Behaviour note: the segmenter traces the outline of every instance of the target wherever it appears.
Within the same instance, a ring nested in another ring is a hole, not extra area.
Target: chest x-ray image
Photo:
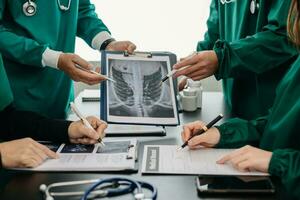
[[[161,80],[168,72],[167,61],[147,60],[130,60],[114,59],[110,58],[108,61],[108,71],[109,77],[113,78],[116,82],[115,83],[109,82],[107,90],[108,94],[108,108],[109,116],[124,117],[130,118],[131,117],[148,119],[155,118],[161,119],[166,118],[176,118],[177,114],[175,110],[176,106],[174,98],[174,91],[173,86],[168,82],[161,84]]]

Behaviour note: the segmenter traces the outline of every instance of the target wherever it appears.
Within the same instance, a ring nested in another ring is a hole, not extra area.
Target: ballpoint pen
[[[77,68],[90,73],[103,77],[103,78],[112,82],[115,83],[116,81],[111,78],[109,78],[109,77],[104,75],[92,70],[87,69],[77,64],[75,64],[76,68]]]
[[[70,104],[72,111],[77,115],[75,116],[79,117],[82,122],[87,128],[91,129],[95,130],[94,129],[84,116],[83,116],[73,102],[71,102]],[[101,136],[98,140],[98,142],[102,144],[104,146],[105,146],[104,141],[103,143]]]
[[[180,150],[181,150],[185,148],[188,144],[188,143],[193,137],[198,136],[204,133],[215,124],[224,117],[223,116],[221,113],[220,115],[219,115],[207,125],[202,127],[201,129],[200,129],[188,139],[185,143],[181,145],[182,146],[177,149]]]

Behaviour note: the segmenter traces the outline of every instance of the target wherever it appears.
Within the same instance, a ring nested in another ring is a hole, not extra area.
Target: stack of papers
[[[100,100],[100,91],[99,89],[93,90],[89,89],[85,89],[82,93],[82,101],[85,102],[99,102]]]

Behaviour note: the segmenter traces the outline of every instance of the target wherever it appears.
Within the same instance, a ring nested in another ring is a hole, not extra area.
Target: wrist
[[[2,157],[1,145],[2,146],[0,143],[0,168],[1,170],[3,168]]]
[[[58,69],[58,64],[59,58],[62,53],[63,52],[53,50],[49,48],[46,48],[46,49],[42,55],[42,64],[45,68],[46,66],[56,69]]]
[[[221,135],[218,129],[219,128],[213,127],[210,129],[212,130],[211,134],[213,134],[214,142],[213,140],[214,146],[217,146],[218,145],[220,141]]]
[[[101,50],[101,47],[104,42],[109,39],[112,38],[109,32],[105,31],[103,31],[99,33],[93,38],[91,46],[96,50]]]
[[[113,38],[109,38],[111,39],[108,39],[102,43],[101,48],[100,46],[100,50],[106,50],[112,42],[117,41]]]
[[[68,130],[68,134],[69,142],[72,138],[72,134],[74,130],[74,127],[76,122],[72,122],[69,124]]]

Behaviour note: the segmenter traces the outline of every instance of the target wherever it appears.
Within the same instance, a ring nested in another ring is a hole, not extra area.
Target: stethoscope
[[[134,194],[134,200],[157,200],[157,189],[151,184],[146,182],[136,181],[131,179],[125,178],[107,178],[105,179],[84,180],[80,181],[60,182],[51,184],[47,186],[44,184],[40,185],[40,191],[44,193],[46,200],[54,200],[54,197],[80,196],[82,196],[80,200],[85,200],[97,198],[110,197],[118,196],[127,194],[132,193]],[[94,184],[85,191],[69,192],[57,192],[49,191],[54,189],[54,188],[79,185],[83,185],[86,184]],[[151,191],[151,196],[146,198],[143,192],[143,188]]]
[[[258,0],[251,0],[250,6],[250,10],[251,14],[255,14],[257,10],[259,10],[260,5],[259,4]],[[220,0],[220,1],[224,6],[224,4],[228,4],[237,1],[235,0]]]
[[[27,0],[23,5],[23,13],[27,16],[32,16],[36,14],[37,10],[37,5],[34,1],[30,0]],[[71,1],[73,0],[68,0],[68,5],[66,6],[61,4],[61,0],[57,0],[58,5],[60,9],[60,10],[64,11],[68,11],[70,9]]]

